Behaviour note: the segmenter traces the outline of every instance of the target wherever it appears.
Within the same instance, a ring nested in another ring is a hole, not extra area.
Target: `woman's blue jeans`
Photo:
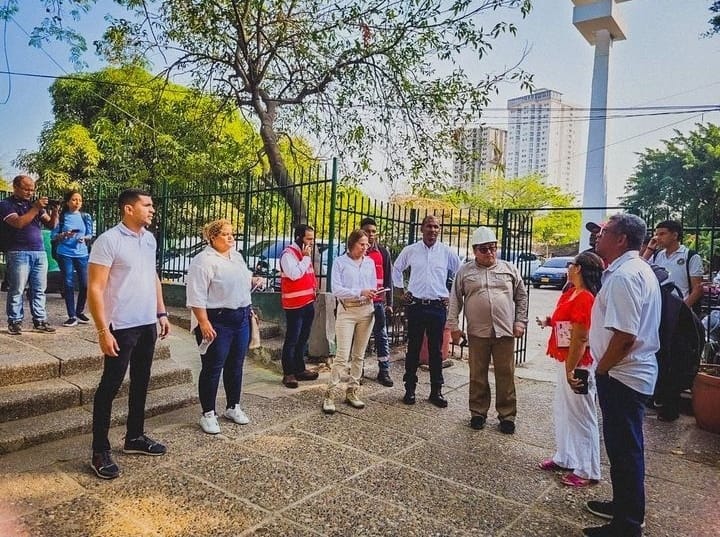
[[[64,296],[67,312],[69,318],[76,318],[78,314],[83,313],[85,307],[87,296],[88,270],[88,262],[89,256],[79,257],[71,257],[58,255],[58,263],[64,279]],[[78,293],[77,304],[75,304],[75,273],[77,273]]]
[[[226,407],[230,408],[239,403],[241,391],[244,361],[248,349],[250,334],[250,324],[251,306],[235,309],[218,308],[214,309],[207,309],[208,318],[217,335],[205,354],[201,356],[202,367],[199,378],[199,397],[203,413],[214,410],[221,373],[226,395]],[[198,343],[203,339],[200,330],[196,327],[195,336]]]

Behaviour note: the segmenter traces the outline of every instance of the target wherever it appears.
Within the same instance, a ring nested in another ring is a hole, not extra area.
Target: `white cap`
[[[497,242],[497,239],[493,230],[487,227],[479,227],[472,234],[470,242],[472,246],[489,243]]]

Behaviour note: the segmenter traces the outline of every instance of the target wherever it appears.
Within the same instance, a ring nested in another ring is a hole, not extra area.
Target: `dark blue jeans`
[[[381,369],[388,367],[389,345],[386,323],[385,303],[380,302],[374,304],[374,317],[373,334],[374,344],[379,365]]]
[[[94,397],[93,418],[93,436],[92,445],[93,453],[110,450],[108,435],[111,418],[112,403],[124,379],[128,366],[130,367],[129,406],[126,438],[135,439],[144,433],[144,418],[147,393],[157,333],[157,325],[153,324],[118,330],[110,329],[118,344],[120,350],[117,357],[105,356],[102,376]]]
[[[216,337],[207,350],[206,354],[201,356],[202,365],[198,383],[199,397],[203,413],[214,410],[221,372],[226,396],[226,407],[230,408],[239,403],[242,385],[243,367],[249,344],[251,306],[234,309],[219,308],[207,310],[208,319],[216,332]],[[200,330],[196,327],[195,336],[198,343],[203,339]]]
[[[608,375],[596,375],[598,397],[603,417],[603,432],[606,450],[610,463],[610,469],[613,493],[613,503],[614,515],[612,524],[618,535],[641,535],[640,527],[645,517],[645,501],[644,478],[645,473],[644,456],[643,421],[647,397]]]
[[[282,351],[282,366],[284,375],[295,375],[300,373],[305,370],[305,366],[304,355],[306,346],[309,339],[311,328],[314,317],[314,302],[300,308],[284,310],[286,315],[286,330],[284,343]]]
[[[416,303],[406,306],[408,338],[408,344],[405,365],[405,374],[403,379],[406,384],[417,385],[417,371],[421,346],[425,335],[427,335],[428,345],[428,353],[431,385],[442,385],[444,381],[442,371],[442,357],[441,352],[443,337],[443,333],[447,317],[447,308],[441,304],[431,304],[425,305]]]
[[[70,257],[58,255],[58,263],[63,276],[64,286],[64,296],[68,318],[76,318],[78,314],[83,313],[85,307],[87,295],[88,269],[88,256],[82,257]],[[78,293],[77,304],[75,304],[75,272],[77,273],[78,289]]]

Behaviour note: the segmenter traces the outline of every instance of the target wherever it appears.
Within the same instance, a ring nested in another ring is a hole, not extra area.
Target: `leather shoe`
[[[430,394],[429,400],[433,405],[440,408],[444,408],[448,406],[448,402],[439,390],[438,392]]]
[[[415,393],[407,390],[403,398],[403,403],[407,405],[414,405],[416,402],[416,398]]]
[[[472,416],[470,421],[470,425],[472,429],[476,430],[480,430],[484,428],[486,420],[485,416],[479,415],[475,416]]]
[[[295,379],[298,381],[312,381],[317,379],[319,375],[318,371],[307,370],[307,369],[295,375]]]
[[[283,377],[282,383],[288,388],[298,388],[298,382],[295,376],[293,375],[287,375]]]
[[[513,421],[507,420],[501,420],[499,424],[499,428],[501,432],[501,433],[508,434],[514,434],[515,432],[515,424]]]
[[[380,369],[378,373],[377,380],[381,385],[388,387],[393,387],[394,383],[390,376],[388,371],[385,369]]]

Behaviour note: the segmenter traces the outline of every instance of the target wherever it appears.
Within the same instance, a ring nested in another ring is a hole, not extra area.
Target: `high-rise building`
[[[579,113],[577,108],[562,101],[562,93],[553,90],[541,89],[529,95],[508,100],[507,106],[509,112],[507,142],[507,152],[506,177],[511,178],[537,173],[544,177],[545,184],[557,186],[565,192],[580,194],[583,184],[580,171],[581,157],[578,153],[578,129],[576,123]]]
[[[507,131],[497,128],[474,126],[462,129],[459,134],[461,138],[460,142],[463,147],[463,152],[454,158],[453,168],[454,186],[464,188],[480,183],[483,177],[495,176],[501,174],[505,164],[505,151]]]

